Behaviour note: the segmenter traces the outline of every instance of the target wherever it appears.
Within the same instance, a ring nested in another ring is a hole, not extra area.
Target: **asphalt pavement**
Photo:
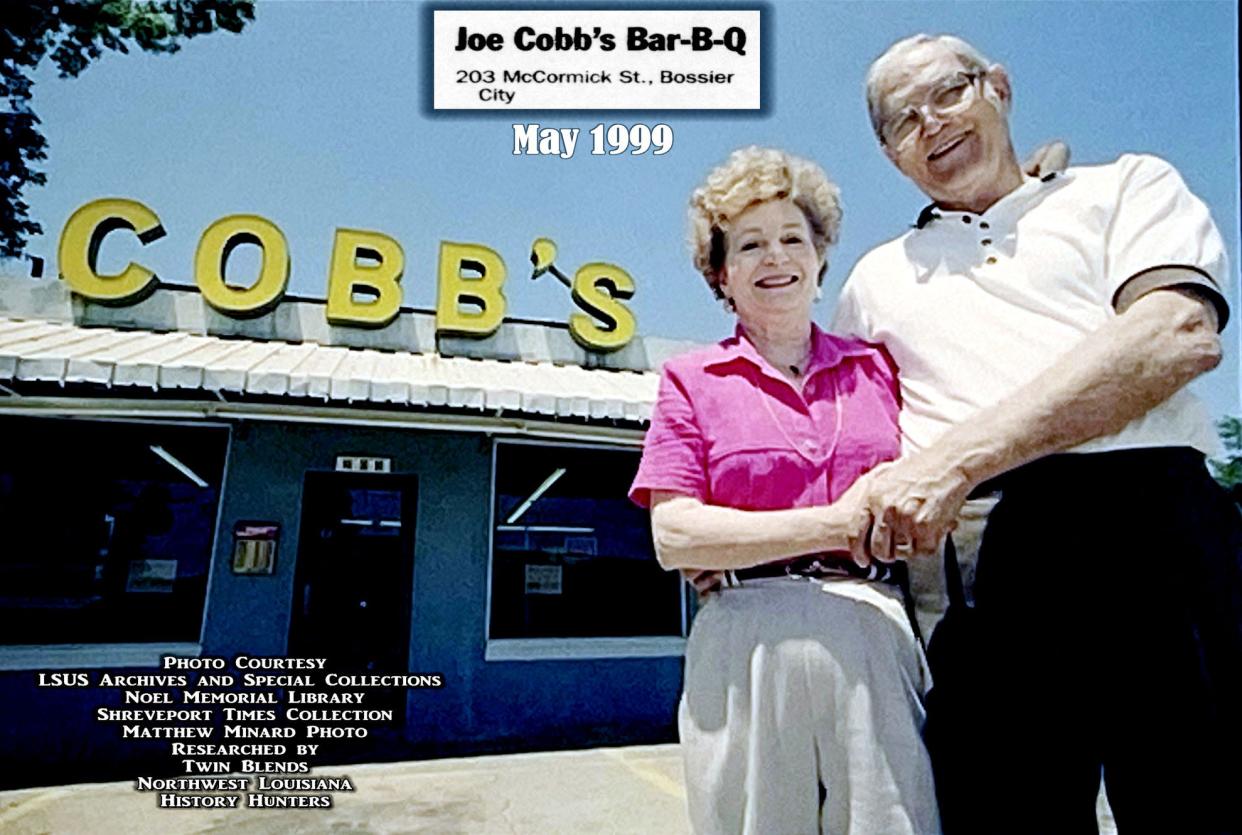
[[[236,809],[159,809],[159,791],[139,792],[131,782],[88,784],[0,792],[0,833],[7,835],[121,835],[211,833],[246,835],[317,833],[360,835],[399,833],[542,835],[546,833],[664,835],[687,833],[680,756],[676,744],[317,768],[312,776],[348,776],[356,791],[331,793],[331,809],[248,808],[244,791]]]
[[[159,791],[136,791],[134,781],[73,785],[0,792],[0,834],[15,835],[187,835],[191,833],[226,833],[240,835],[393,835],[411,833],[490,835],[682,835],[689,833],[684,807],[684,788],[679,749],[674,744],[316,768],[312,777],[348,777],[356,790],[331,793],[332,808],[301,809],[248,807],[245,792],[233,792],[239,799],[235,808],[159,808]],[[1099,806],[1101,835],[1115,835],[1116,830],[1102,793]],[[998,822],[997,832],[1005,832],[1004,822]]]

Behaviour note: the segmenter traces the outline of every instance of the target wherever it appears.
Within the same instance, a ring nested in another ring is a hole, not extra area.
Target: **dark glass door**
[[[341,473],[309,473],[305,482],[289,648],[292,655],[327,659],[329,671],[385,674],[408,672],[417,480],[412,476]]]

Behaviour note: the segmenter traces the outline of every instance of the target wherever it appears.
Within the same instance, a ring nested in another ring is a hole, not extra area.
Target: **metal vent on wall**
[[[335,468],[337,471],[371,473],[391,473],[392,459],[388,458],[353,456],[337,456]]]

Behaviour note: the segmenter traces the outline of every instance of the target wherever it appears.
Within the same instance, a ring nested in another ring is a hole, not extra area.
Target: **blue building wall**
[[[203,655],[283,655],[287,651],[304,482],[308,471],[332,471],[337,454],[391,457],[393,472],[418,477],[409,670],[444,675],[443,688],[410,691],[405,729],[362,746],[353,744],[338,749],[349,759],[380,759],[674,740],[675,708],[681,681],[681,658],[503,661],[485,661],[491,464],[491,441],[479,434],[259,422],[234,425],[202,636]],[[121,742],[117,728],[92,721],[91,714],[107,692],[35,689],[33,672],[0,673],[0,709],[6,717],[27,716],[30,722],[6,721],[0,743],[0,761],[26,761],[34,766],[29,784],[132,774],[166,761],[167,743]],[[271,520],[281,525],[278,558],[273,576],[234,575],[230,568],[233,525],[240,520]]]

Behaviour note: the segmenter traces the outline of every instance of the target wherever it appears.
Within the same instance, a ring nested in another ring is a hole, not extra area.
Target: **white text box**
[[[567,110],[657,110],[702,109],[755,110],[760,108],[760,12],[756,10],[594,10],[494,11],[435,10],[434,15],[434,109],[489,110],[518,109]]]

